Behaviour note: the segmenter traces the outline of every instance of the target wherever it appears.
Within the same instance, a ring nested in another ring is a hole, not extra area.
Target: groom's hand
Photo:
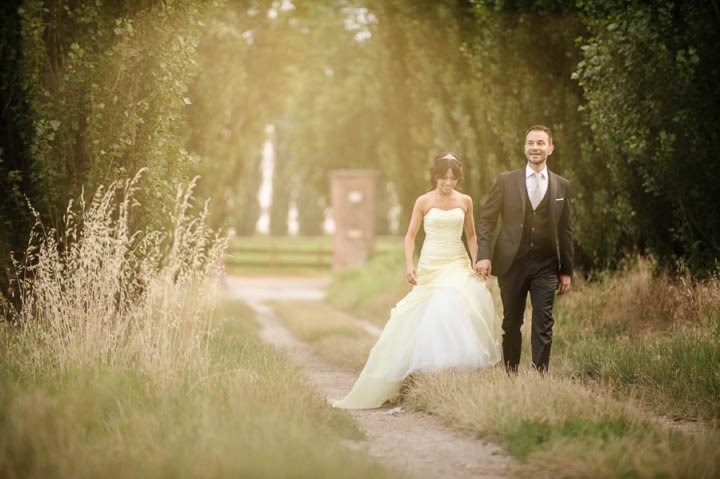
[[[562,275],[562,273],[559,277],[558,288],[558,294],[560,295],[564,294],[570,289],[571,281],[571,276],[567,275]]]
[[[491,259],[484,259],[476,262],[475,267],[475,272],[479,275],[483,276],[483,278],[487,279],[491,272]]]

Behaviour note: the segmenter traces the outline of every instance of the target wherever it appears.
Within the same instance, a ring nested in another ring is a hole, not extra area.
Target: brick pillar
[[[335,232],[333,244],[333,270],[348,266],[364,265],[374,246],[375,239],[376,203],[376,183],[379,175],[377,171],[367,170],[334,170],[329,173],[330,178],[332,210],[335,227]]]

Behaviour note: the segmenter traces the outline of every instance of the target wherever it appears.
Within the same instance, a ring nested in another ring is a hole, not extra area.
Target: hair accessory
[[[446,155],[441,158],[442,159],[453,159],[457,160],[457,158],[451,153],[447,153]]]

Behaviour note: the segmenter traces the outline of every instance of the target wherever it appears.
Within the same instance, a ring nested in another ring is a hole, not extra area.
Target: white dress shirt
[[[528,197],[531,197],[536,183],[535,177],[533,176],[535,172],[529,165],[526,165],[525,173],[526,175],[526,185],[527,189]],[[539,172],[540,176],[539,178],[541,191],[541,197],[544,198],[548,188],[548,171],[545,165],[542,170]]]

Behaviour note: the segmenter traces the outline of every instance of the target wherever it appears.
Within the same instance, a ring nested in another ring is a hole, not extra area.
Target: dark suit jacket
[[[490,243],[497,224],[498,215],[503,222],[492,255],[492,273],[497,276],[502,276],[510,269],[518,251],[523,233],[523,224],[527,202],[527,190],[525,174],[525,165],[522,169],[501,173],[498,177],[485,204],[481,210],[477,224],[478,260],[491,258],[490,251]],[[548,190],[547,190],[552,228],[552,241],[555,246],[560,274],[572,275],[573,248],[570,194],[570,181],[548,170],[549,175]]]

